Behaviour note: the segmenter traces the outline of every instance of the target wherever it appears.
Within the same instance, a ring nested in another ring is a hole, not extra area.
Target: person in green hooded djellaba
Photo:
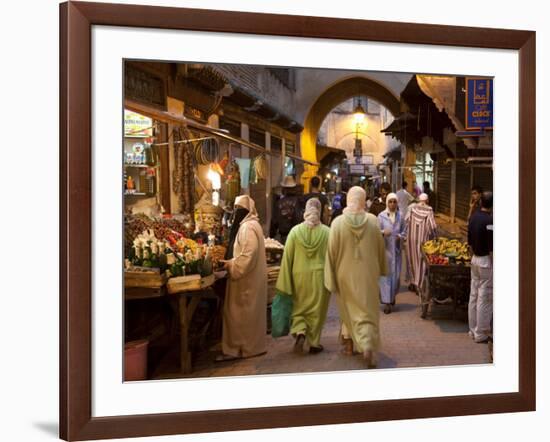
[[[292,228],[286,241],[276,288],[281,293],[292,296],[293,304],[290,333],[295,337],[294,352],[303,353],[305,341],[309,344],[309,352],[313,354],[321,352],[324,347],[320,344],[321,332],[327,315],[330,293],[324,286],[324,276],[325,260],[330,229],[321,223],[321,204],[318,198],[312,198],[307,201],[304,214],[304,222]]]

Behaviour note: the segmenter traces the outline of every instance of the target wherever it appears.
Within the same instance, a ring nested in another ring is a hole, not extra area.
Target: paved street
[[[467,334],[466,312],[458,310],[456,320],[451,319],[450,306],[438,306],[431,318],[424,320],[420,318],[417,295],[404,291],[398,295],[394,311],[388,315],[381,313],[381,324],[382,346],[379,356],[378,368],[416,367],[489,363],[489,354],[487,344],[475,344]],[[334,297],[331,301],[328,317],[323,331],[322,342],[325,349],[322,353],[314,355],[307,354],[297,355],[292,352],[294,340],[290,337],[275,339],[268,337],[268,352],[264,355],[244,360],[218,363],[214,362],[215,355],[219,352],[219,348],[213,348],[197,357],[194,363],[194,372],[190,377],[228,376],[262,374],[335,371],[359,369],[366,369],[361,356],[346,356],[339,354],[340,346],[338,342],[339,318]],[[167,378],[182,377],[176,373],[176,352],[163,363],[162,373],[155,378]]]

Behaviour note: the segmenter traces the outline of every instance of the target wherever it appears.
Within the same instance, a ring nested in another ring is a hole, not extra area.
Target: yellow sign
[[[141,138],[150,137],[153,135],[152,126],[152,119],[131,111],[125,110],[124,113],[124,133],[126,137],[137,137]]]

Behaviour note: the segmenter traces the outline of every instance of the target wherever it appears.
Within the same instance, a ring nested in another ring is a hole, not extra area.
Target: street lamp
[[[353,112],[353,114],[355,125],[355,146],[353,152],[355,158],[358,165],[362,156],[362,141],[359,135],[360,127],[363,123],[365,121],[366,113],[364,109],[361,104],[361,100],[362,99],[358,98],[358,103]]]
[[[353,112],[354,122],[355,120],[356,125],[359,125],[363,123],[365,119],[366,115],[366,111],[364,109],[361,104],[361,100],[359,97],[358,102],[358,103]]]

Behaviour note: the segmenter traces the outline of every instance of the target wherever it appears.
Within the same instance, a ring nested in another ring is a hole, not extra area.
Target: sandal
[[[303,353],[303,348],[305,341],[305,335],[303,334],[298,334],[294,345],[294,352],[299,354]]]
[[[216,355],[215,362],[222,362],[231,361],[239,359],[238,357],[229,355],[222,354],[217,356]]]
[[[346,338],[344,339],[343,340],[343,348],[341,351],[341,353],[347,356],[353,356],[353,343],[352,339]]]
[[[312,354],[317,354],[323,351],[324,349],[325,348],[321,345],[317,346],[311,346],[309,350],[309,353]]]
[[[376,368],[377,364],[376,360],[375,359],[374,352],[371,350],[365,350],[363,354],[363,357],[366,363],[368,368]]]

